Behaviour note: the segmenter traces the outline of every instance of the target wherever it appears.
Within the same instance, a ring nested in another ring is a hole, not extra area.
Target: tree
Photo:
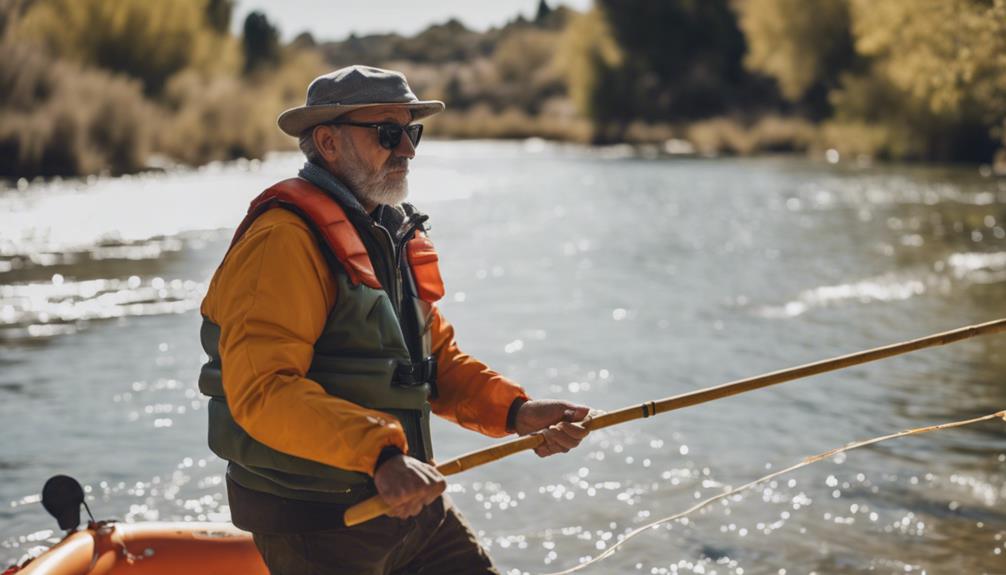
[[[996,131],[1006,119],[1006,25],[1006,0],[962,0],[951,3],[940,0],[887,0],[879,4],[862,0],[851,0],[851,14],[857,52],[870,63],[867,70],[846,75],[841,86],[831,94],[840,120],[872,122],[888,129],[891,134],[893,155],[932,160],[990,160],[998,144]]]
[[[148,95],[159,93],[170,76],[203,60],[213,43],[213,35],[206,26],[204,0],[117,0],[113,3],[102,0],[39,0],[30,4],[18,30],[29,39],[41,43],[55,56],[124,73],[141,80]]]
[[[744,61],[748,69],[763,73],[776,79],[783,95],[790,101],[806,104],[813,117],[822,117],[829,114],[828,93],[839,85],[840,78],[853,64],[855,57],[852,34],[849,0],[747,0],[740,4],[740,25],[744,32],[749,49]]]
[[[567,83],[571,97],[580,113],[591,120],[593,127],[592,142],[597,143],[607,143],[621,141],[628,125],[638,114],[638,104],[634,66],[628,62],[601,9],[595,8],[574,18],[564,33],[559,59],[567,75]]]
[[[534,21],[537,25],[545,22],[554,10],[547,4],[546,0],[539,0],[539,3]]]
[[[730,107],[732,94],[746,79],[742,63],[745,41],[728,0],[597,0],[598,5],[626,59],[638,68],[632,79],[646,95],[641,101],[647,105],[639,110],[643,118],[664,120],[703,117],[719,113]]]
[[[279,30],[271,24],[265,14],[259,11],[252,11],[245,19],[242,38],[245,60],[244,70],[246,74],[265,67],[272,67],[278,64],[280,59]]]
[[[230,22],[232,17],[234,5],[234,0],[208,0],[206,7],[206,16],[207,22],[211,29],[220,34],[225,34],[229,33]]]
[[[498,81],[495,85],[483,87],[487,99],[495,100],[501,107],[516,106],[531,114],[538,113],[542,104],[551,97],[562,94],[565,87],[562,71],[553,62],[561,33],[536,27],[509,29],[498,43],[492,57],[492,62]]]

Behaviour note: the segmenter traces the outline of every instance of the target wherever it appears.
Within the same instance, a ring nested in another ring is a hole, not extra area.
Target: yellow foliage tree
[[[943,0],[887,0],[880,2],[865,0],[852,0],[857,52],[874,59],[877,68],[892,84],[936,114],[966,114],[968,104],[998,116],[1006,111],[1006,0],[983,1],[969,0],[950,2]]]
[[[871,119],[890,125],[902,141],[898,146],[910,156],[937,159],[988,159],[992,152],[995,136],[1002,138],[1001,131],[1006,115],[1006,0],[886,0],[882,2],[851,0],[853,33],[856,39],[856,50],[873,63],[867,75],[850,76],[833,96],[839,117],[855,117]],[[864,96],[873,93],[880,98]]]
[[[798,101],[815,86],[831,87],[851,54],[850,20],[848,0],[748,0],[738,4],[740,11],[740,25],[746,36],[749,48],[744,62],[748,68],[775,77],[784,96],[791,101]]]
[[[620,113],[631,109],[627,101],[630,97],[631,83],[626,80],[627,69],[625,56],[602,10],[596,7],[573,18],[564,32],[557,58],[566,73],[566,81],[569,94],[580,114],[592,121],[594,129],[592,140],[599,143],[620,140],[630,118],[621,117]]]
[[[235,46],[231,39],[219,34],[209,26],[207,15],[207,0],[40,0],[31,4],[19,25],[18,32],[23,38],[40,42],[56,57],[127,74],[141,80],[148,93],[158,93],[172,75],[186,68],[199,67],[210,69],[237,64]]]
[[[492,55],[492,62],[499,81],[493,88],[498,100],[516,104],[529,113],[537,113],[541,104],[551,97],[564,92],[564,73],[556,58],[556,49],[560,39],[560,33],[552,30],[530,27],[513,30],[500,41]]]

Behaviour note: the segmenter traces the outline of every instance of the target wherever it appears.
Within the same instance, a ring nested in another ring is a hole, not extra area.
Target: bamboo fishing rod
[[[712,387],[627,407],[591,418],[581,424],[588,430],[592,431],[639,419],[720,399],[773,385],[875,361],[923,349],[947,344],[979,336],[1006,331],[1006,317],[992,321],[943,332],[921,338],[884,346],[735,381]],[[446,476],[468,470],[522,451],[534,449],[543,443],[544,439],[539,432],[461,456],[437,465],[437,471]],[[378,495],[348,508],[344,515],[344,521],[347,526],[353,526],[385,514],[391,507]]]

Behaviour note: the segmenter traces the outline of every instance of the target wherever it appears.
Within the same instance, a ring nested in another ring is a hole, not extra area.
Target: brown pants
[[[416,516],[404,520],[383,516],[354,527],[315,532],[275,535],[254,533],[254,541],[272,575],[418,575],[425,574],[448,575],[500,575],[469,526],[445,495],[426,507]]]

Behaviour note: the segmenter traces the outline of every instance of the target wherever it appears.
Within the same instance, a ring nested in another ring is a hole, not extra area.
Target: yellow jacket
[[[338,296],[330,270],[312,231],[298,215],[283,209],[271,209],[259,216],[232,249],[215,273],[201,307],[202,314],[221,327],[219,350],[224,371],[223,385],[234,420],[256,440],[279,451],[340,468],[372,474],[381,449],[392,445],[408,453],[405,435],[395,419],[326,393],[320,385],[305,377],[313,357],[313,347]],[[470,429],[495,437],[507,435],[506,417],[513,400],[528,397],[521,387],[457,348],[452,327],[435,308],[431,330],[437,365],[438,398],[430,401],[433,412]]]

